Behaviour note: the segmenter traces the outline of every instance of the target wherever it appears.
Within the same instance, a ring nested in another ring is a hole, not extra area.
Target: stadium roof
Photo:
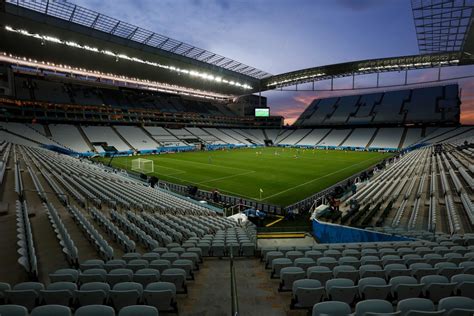
[[[261,79],[272,75],[266,72],[212,52],[197,47],[171,38],[139,27],[77,5],[64,1],[7,0],[5,2],[22,7],[50,16],[69,22],[75,23],[93,29],[159,49],[222,68],[254,78]]]
[[[412,8],[418,43],[420,53],[425,53],[455,51],[463,51],[467,36],[470,30],[474,14],[474,0],[412,0]]]

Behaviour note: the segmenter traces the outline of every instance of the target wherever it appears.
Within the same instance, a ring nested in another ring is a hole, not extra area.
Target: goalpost
[[[153,160],[145,159],[142,158],[132,159],[132,170],[135,171],[143,173],[150,173],[154,172],[154,164]]]

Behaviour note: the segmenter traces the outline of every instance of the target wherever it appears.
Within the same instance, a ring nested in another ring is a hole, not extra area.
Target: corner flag
[[[263,190],[262,188],[259,189],[260,193],[260,200],[262,200],[262,196]]]
[[[260,193],[263,193],[263,189],[261,187],[260,189]]]

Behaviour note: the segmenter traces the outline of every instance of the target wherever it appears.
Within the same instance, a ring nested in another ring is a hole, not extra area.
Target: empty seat
[[[451,277],[451,282],[456,284],[456,292],[457,294],[462,296],[467,297],[474,299],[474,275],[468,274],[459,274]]]
[[[450,283],[448,279],[444,276],[436,275],[429,275],[421,278],[421,282],[419,282],[424,284],[423,290],[423,294],[428,297],[434,302],[438,302],[442,298],[447,297],[451,295],[455,289],[456,285],[455,283]]]
[[[92,305],[102,305],[107,301],[110,289],[110,285],[106,283],[102,282],[88,282],[90,283],[83,284],[80,288],[80,290],[75,292],[76,301],[79,306]]]
[[[398,276],[409,276],[411,275],[411,271],[403,264],[398,263],[394,263],[392,264],[387,264],[384,268],[387,280],[388,279]]]
[[[171,268],[171,263],[169,260],[159,259],[158,260],[154,260],[150,263],[149,268],[155,269],[159,271],[160,271],[161,274],[164,270]]]
[[[148,267],[149,263],[147,260],[143,259],[131,259],[133,260],[129,260],[126,265],[126,268],[131,270],[134,272],[138,270],[143,269]]]
[[[79,278],[79,282],[83,284],[85,283],[92,282],[105,282],[107,273],[108,272],[104,269],[94,268],[92,269],[88,269],[80,273]]]
[[[415,278],[410,276],[398,276],[390,279],[391,290],[392,296],[397,298],[399,301],[404,299],[413,298],[419,297],[421,295],[423,288],[424,284],[419,284]]]
[[[358,286],[359,292],[360,297],[367,299],[386,299],[389,295],[391,291],[391,285],[387,285],[384,279],[375,277],[366,277],[368,278],[363,278],[359,280]]]
[[[300,251],[293,250],[291,251],[286,252],[285,257],[293,261],[298,258],[301,258],[305,255]]]
[[[125,253],[122,257],[122,259],[126,261],[127,262],[128,262],[135,259],[139,259],[141,258],[141,254],[140,253],[132,252],[130,253]]]
[[[49,274],[50,282],[72,282],[76,283],[78,280],[79,275],[79,271],[78,271],[74,269],[58,269],[53,273]]]
[[[433,275],[437,273],[437,269],[433,268],[430,264],[426,263],[412,263],[414,264],[410,264],[409,269],[411,270],[412,276],[416,278],[417,280],[421,280],[422,277],[429,275]]]
[[[391,313],[393,312],[393,308],[391,303],[385,300],[379,299],[366,299],[368,300],[361,301],[356,304],[354,316],[363,316],[368,315],[365,313],[371,313],[381,315]]]
[[[322,252],[315,250],[310,250],[305,252],[305,257],[313,259],[316,262],[318,258],[319,258],[323,257]]]
[[[450,262],[440,262],[435,264],[434,268],[437,269],[437,274],[447,277],[449,280],[453,276],[457,274],[461,274],[463,270],[463,268],[459,267],[454,263]]]
[[[278,251],[270,251],[266,253],[264,261],[265,261],[265,268],[269,268],[273,260],[279,258],[284,258],[284,254],[282,252]]]
[[[107,284],[108,282],[112,288],[115,284],[116,284],[124,282],[131,282],[133,277],[133,271],[130,269],[120,268],[122,269],[115,269],[110,271],[106,276]]]
[[[163,271],[161,275],[161,281],[165,282],[169,282],[174,284],[178,293],[187,293],[186,278],[186,273],[187,272],[182,269],[176,268],[171,268]]]
[[[153,262],[151,261],[156,260],[160,259],[160,254],[155,252],[150,252],[142,255],[141,259],[146,260],[149,262]]]
[[[296,267],[285,267],[280,270],[280,280],[279,291],[282,291],[291,290],[294,281],[305,278],[305,272],[302,268]]]
[[[313,259],[305,257],[301,257],[303,258],[296,258],[293,263],[295,267],[299,267],[306,271],[309,267],[317,265],[316,264],[316,263]]]
[[[321,283],[317,280],[309,279],[301,279],[293,282],[292,291],[292,307],[303,308],[310,308],[315,304],[320,302],[324,300],[325,294],[325,290]]]
[[[323,266],[327,267],[332,270],[337,265],[338,265],[337,259],[336,259],[332,257],[322,257],[317,259],[317,265],[319,266]]]
[[[151,306],[140,305],[136,305],[134,306],[128,306],[121,309],[118,316],[134,316],[138,315],[143,316],[157,316],[159,315],[158,311],[155,307]]]
[[[42,299],[45,304],[50,304],[59,305],[70,306],[74,300],[75,292],[77,289],[77,284],[70,282],[56,282],[48,285],[46,289],[40,291]]]
[[[10,304],[25,306],[28,310],[31,310],[39,303],[40,291],[45,289],[43,283],[33,282],[23,282],[13,286],[12,290],[5,290],[5,296],[7,300]]]
[[[158,270],[149,268],[144,268],[146,269],[141,269],[135,272],[133,276],[133,281],[142,284],[143,287],[145,287],[150,283],[158,282],[160,277],[160,273]]]
[[[333,316],[346,316],[350,314],[351,314],[351,310],[350,306],[346,303],[337,301],[329,301],[327,302],[321,302],[314,305],[312,311],[312,316],[326,316],[330,315]]]
[[[345,256],[344,256],[340,258],[339,259],[338,261],[339,265],[348,265],[352,266],[357,269],[359,268],[361,263],[357,257]]]
[[[74,315],[75,316],[115,316],[115,311],[112,307],[103,305],[89,305],[87,306],[83,306],[77,309]]]
[[[440,300],[438,306],[438,310],[442,310],[445,311],[445,315],[450,316],[470,316],[474,315],[474,300],[470,298],[464,297],[447,297]]]
[[[126,266],[126,261],[121,259],[114,259],[107,261],[104,265],[104,269],[110,272],[111,271],[115,269],[125,268]]]
[[[376,265],[361,265],[359,269],[359,272],[360,278],[371,277],[376,277],[383,278],[385,277],[385,273],[380,266]]]
[[[397,305],[397,311],[400,311],[402,316],[406,315],[410,312],[417,311],[421,311],[428,312],[435,311],[435,307],[432,301],[428,299],[422,298],[407,298],[409,299],[404,299],[399,301]]]
[[[94,268],[102,269],[104,266],[104,261],[100,259],[89,259],[91,260],[87,260],[80,264],[80,269],[83,271],[90,269],[96,269]]]
[[[315,279],[320,281],[323,286],[325,285],[327,281],[333,277],[333,273],[330,268],[323,266],[314,266],[307,269],[307,278],[310,279]]]
[[[352,304],[357,296],[358,289],[356,285],[355,287],[353,280],[340,278],[336,278],[327,281],[325,286],[327,295],[331,300],[344,302],[348,304]]]
[[[141,284],[134,282],[124,282],[115,284],[113,288],[109,293],[110,300],[115,309],[119,310],[124,307],[140,303],[140,299],[143,291],[143,288]]]
[[[191,260],[183,259],[177,259],[179,260],[175,260],[171,265],[171,268],[176,268],[184,270],[186,273],[186,278],[189,279],[193,280],[194,278],[193,268],[194,266],[193,262]]]
[[[156,307],[160,311],[172,311],[177,312],[176,293],[176,287],[173,283],[167,282],[155,282],[147,285],[143,293],[143,299],[145,304]]]
[[[45,306],[40,306],[33,309],[31,315],[32,316],[72,316],[72,314],[70,308],[65,306],[59,305],[43,305]]]
[[[279,278],[280,276],[280,272],[282,268],[293,266],[293,263],[291,259],[287,258],[275,258],[277,259],[273,259],[271,263],[271,277],[274,278]]]
[[[335,278],[344,278],[349,279],[356,283],[359,278],[359,272],[355,267],[348,265],[339,265],[335,267],[334,266],[333,273]]]
[[[28,311],[26,307],[18,305],[0,305],[0,315],[15,316],[28,316]]]
[[[217,257],[223,257],[225,254],[225,247],[224,243],[213,243],[211,246],[210,251],[212,255],[212,256]]]

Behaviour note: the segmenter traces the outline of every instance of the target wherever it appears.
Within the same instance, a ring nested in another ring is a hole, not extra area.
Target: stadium
[[[49,0],[0,0],[0,255],[0,316],[8,316],[253,315],[474,315],[474,131],[472,107],[474,67],[474,2],[470,0],[440,0],[380,1],[368,20],[380,21],[375,13],[395,3],[414,25],[406,35],[417,42],[416,52],[397,56],[400,47],[359,43],[368,51],[389,51],[387,55],[359,59],[358,44],[346,50],[343,58],[332,44],[345,41],[329,37],[313,39],[335,62],[313,66],[299,69],[304,55],[318,55],[305,37],[308,48],[291,46],[292,60],[276,60],[282,53],[268,45],[261,64],[274,65],[277,75],[148,29],[138,23],[147,23],[145,1],[108,3],[110,12],[128,11],[129,5],[141,17],[126,21],[72,2]],[[251,29],[264,47],[263,30],[278,34],[286,17],[304,25],[310,22],[294,17],[289,1],[274,2],[274,7],[287,6],[276,18],[265,1],[257,1],[245,9],[266,12]],[[371,1],[343,1],[348,20],[355,19],[353,30],[322,29],[330,35],[364,31],[364,4]],[[248,45],[229,46],[258,56],[255,39],[244,33]],[[296,95],[305,101],[300,109],[288,103],[281,111],[279,99]],[[232,25],[230,6],[245,2],[216,1]],[[335,4],[310,2],[312,10],[320,7],[329,18]],[[196,43],[205,43],[197,37],[216,33],[187,29]],[[229,35],[245,32],[244,21],[239,26],[223,30]],[[227,51],[224,43],[216,37],[212,50]],[[278,39],[276,46],[285,51],[291,39]],[[396,38],[383,39],[396,42],[406,39],[403,32]],[[393,28],[388,23],[373,34]],[[164,10],[169,3],[152,2]],[[208,8],[211,2],[190,3]],[[197,15],[190,25],[207,17]]]

